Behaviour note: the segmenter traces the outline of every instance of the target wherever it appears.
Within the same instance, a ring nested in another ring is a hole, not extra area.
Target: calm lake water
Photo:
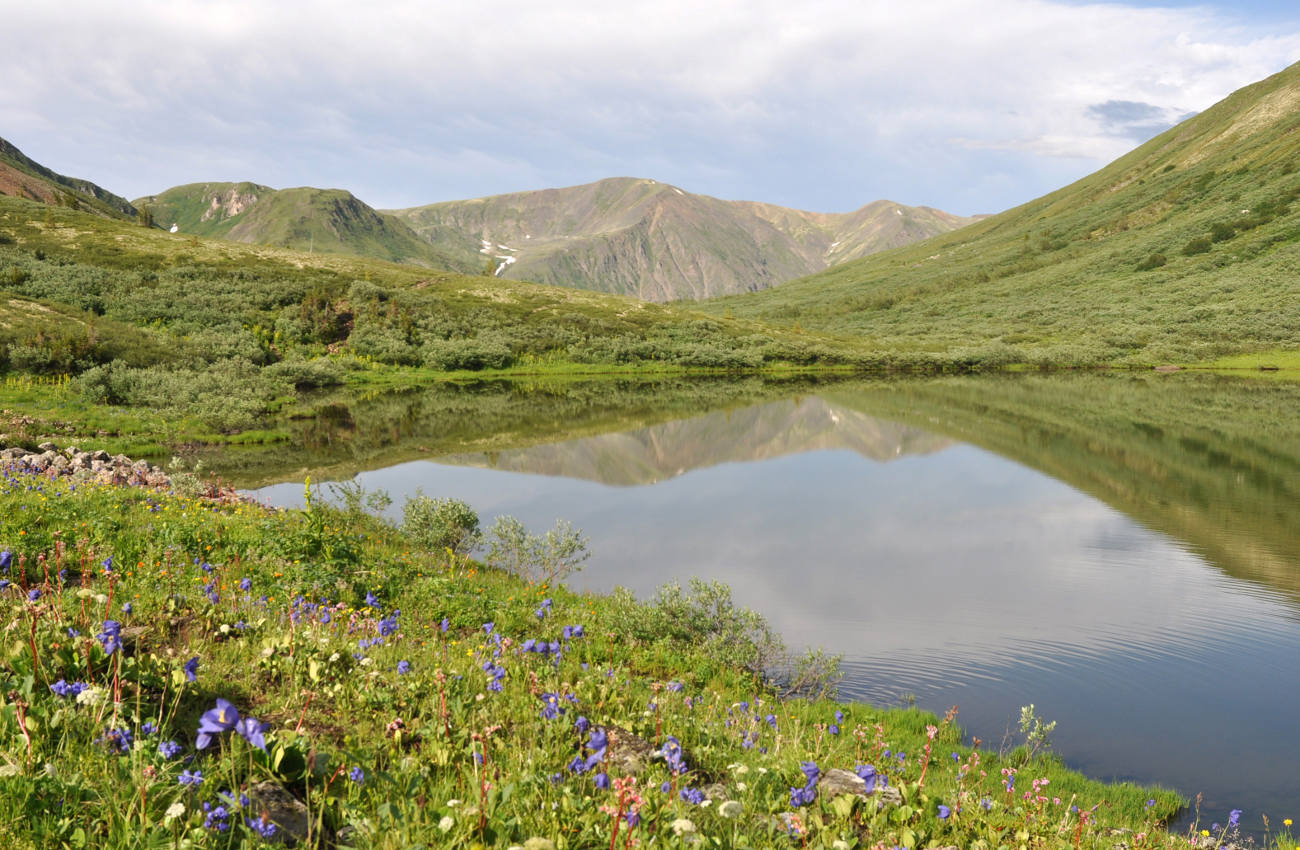
[[[817,646],[843,656],[842,696],[884,704],[915,703],[940,714],[956,704],[959,723],[995,749],[1014,728],[1020,705],[1034,703],[1040,716],[1057,722],[1053,748],[1072,766],[1096,778],[1159,782],[1189,796],[1203,792],[1202,821],[1225,821],[1230,808],[1244,808],[1243,827],[1300,815],[1300,532],[1295,521],[1300,479],[1295,388],[1187,377],[1169,380],[1101,378],[948,379],[930,382],[801,387],[799,396],[750,404],[731,398],[711,412],[665,416],[639,428],[575,418],[584,436],[566,438],[563,422],[520,429],[516,421],[480,452],[470,438],[441,444],[427,456],[361,471],[355,480],[400,502],[415,491],[467,500],[488,526],[497,515],[512,514],[538,532],[564,517],[589,535],[593,558],[568,584],[600,591],[622,585],[649,599],[664,582],[714,578],[731,584],[737,601],[764,614],[792,646]],[[276,505],[301,504],[300,478],[251,491]],[[366,430],[349,412],[347,429],[317,446],[334,464],[347,435]],[[395,445],[420,436],[409,408],[387,437]]]

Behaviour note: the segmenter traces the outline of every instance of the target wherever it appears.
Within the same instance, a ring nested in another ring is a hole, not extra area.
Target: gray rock
[[[47,441],[39,444],[38,449],[43,452],[48,452],[57,451],[57,445],[52,442]]]
[[[307,807],[280,784],[272,781],[265,781],[249,787],[246,793],[250,800],[250,817],[257,817],[263,814],[277,826],[277,831],[271,840],[293,846],[305,840],[309,832],[310,816]]]
[[[605,730],[609,740],[606,756],[608,765],[621,775],[637,775],[643,772],[655,751],[654,747],[647,741],[629,730],[613,725],[605,725]]]
[[[818,791],[821,796],[832,798],[844,794],[852,794],[866,797],[866,785],[864,780],[856,774],[846,770],[837,768],[832,768],[823,773],[818,782]]]

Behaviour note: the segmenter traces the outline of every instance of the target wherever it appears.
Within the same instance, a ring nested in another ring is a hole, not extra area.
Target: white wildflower
[[[169,806],[164,815],[164,822],[169,823],[185,814],[186,807],[182,802],[176,801]]]
[[[722,803],[719,807],[719,814],[724,817],[729,818],[735,818],[740,816],[743,812],[743,806],[739,801],[729,800]]]
[[[442,817],[438,824],[438,828],[441,832],[445,833],[451,830],[454,825],[454,819],[449,815],[447,815]]]
[[[547,838],[538,836],[534,836],[526,840],[523,846],[523,850],[555,850],[555,845],[553,841]]]
[[[675,836],[680,836],[696,832],[696,827],[691,820],[684,818],[678,818],[671,823],[670,827]]]

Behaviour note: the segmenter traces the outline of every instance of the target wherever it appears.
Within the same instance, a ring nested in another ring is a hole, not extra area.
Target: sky
[[[131,200],[183,183],[248,180],[279,188],[311,186],[348,189],[375,208],[391,208],[583,183],[617,175],[652,178],[692,192],[827,212],[846,212],[880,198],[967,214],[1001,211],[1081,178],[1169,126],[1300,59],[1300,3],[1286,2],[1078,2],[1070,0],[624,0],[608,4],[583,0],[412,0],[370,3],[284,0],[59,0],[0,0],[6,35],[0,57],[0,136],[59,173],[87,178]]]

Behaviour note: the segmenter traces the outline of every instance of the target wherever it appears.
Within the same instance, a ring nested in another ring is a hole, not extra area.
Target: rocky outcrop
[[[43,442],[34,450],[16,446],[0,448],[0,462],[9,473],[23,473],[48,478],[75,477],[93,484],[139,487],[171,491],[176,490],[181,483],[159,467],[144,459],[133,459],[123,454],[112,455],[104,450],[83,451],[74,446],[61,449],[53,442]],[[182,473],[185,494],[226,503],[250,501],[229,486],[215,482],[204,482],[191,473]]]

